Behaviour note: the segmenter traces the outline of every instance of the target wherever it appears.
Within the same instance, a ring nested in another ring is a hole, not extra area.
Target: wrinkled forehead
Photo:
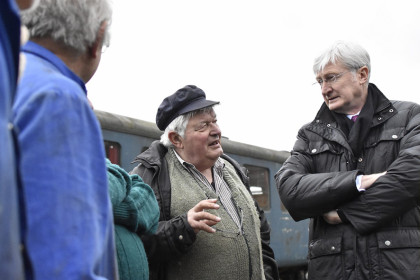
[[[190,117],[186,125],[187,129],[188,131],[189,129],[187,128],[193,128],[196,130],[202,126],[206,124],[213,123],[217,120],[215,112],[213,110],[209,111],[202,111],[198,112]]]
[[[216,112],[215,114],[214,106],[210,106],[208,107],[202,108],[198,110],[194,111],[190,113],[192,118],[196,116],[203,116],[207,115],[211,116],[216,117]]]
[[[214,119],[216,118],[216,114],[214,110],[211,108],[210,108],[206,110],[199,110],[193,113],[191,120],[193,119],[196,120],[203,120]]]

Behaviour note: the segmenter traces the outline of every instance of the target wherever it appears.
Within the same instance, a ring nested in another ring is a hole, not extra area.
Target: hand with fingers
[[[188,222],[193,229],[196,234],[201,230],[203,230],[209,233],[214,233],[216,230],[210,227],[218,223],[221,219],[217,216],[205,211],[207,209],[219,209],[220,206],[217,203],[216,205],[217,199],[208,199],[206,200],[202,200],[191,209],[187,212],[187,218]]]
[[[361,184],[360,189],[364,191],[365,190],[372,186],[373,183],[379,178],[387,173],[386,170],[385,172],[372,174],[368,175],[362,175],[361,180]],[[337,210],[333,210],[323,214],[323,217],[326,222],[330,224],[338,224],[342,223],[342,221],[338,214]]]
[[[336,210],[333,210],[323,214],[323,217],[326,222],[330,224],[338,224],[342,223],[342,221],[338,214]]]
[[[363,175],[361,179],[361,189],[367,190],[365,189],[367,189],[374,184],[376,180],[387,173],[386,170],[385,172],[372,174],[368,175]]]

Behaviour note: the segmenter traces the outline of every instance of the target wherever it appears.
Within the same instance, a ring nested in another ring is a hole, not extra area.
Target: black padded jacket
[[[313,122],[302,127],[290,157],[275,176],[280,198],[295,221],[311,218],[309,240],[308,269],[309,279],[420,279],[420,110],[420,106],[412,102],[390,101],[381,93],[380,101],[375,108],[373,119],[361,153],[358,157],[354,156],[344,134],[333,119],[329,118],[328,109],[324,104]],[[355,181],[357,175],[378,173],[388,171],[381,177],[366,191],[358,193]],[[327,224],[322,217],[323,213],[337,209],[344,223],[336,225]]]

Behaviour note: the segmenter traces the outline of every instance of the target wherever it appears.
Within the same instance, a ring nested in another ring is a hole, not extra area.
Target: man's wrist
[[[362,188],[362,177],[365,175],[357,175],[355,182],[356,184],[357,190],[360,192],[364,192],[365,190],[366,189]]]

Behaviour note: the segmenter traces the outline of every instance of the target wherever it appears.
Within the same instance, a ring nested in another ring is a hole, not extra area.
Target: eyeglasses
[[[347,71],[337,74],[331,74],[327,76],[324,80],[322,79],[317,79],[317,81],[312,84],[314,85],[319,84],[322,89],[323,83],[325,83],[331,85],[331,84],[336,82],[338,78],[339,78],[343,75],[351,71]]]

